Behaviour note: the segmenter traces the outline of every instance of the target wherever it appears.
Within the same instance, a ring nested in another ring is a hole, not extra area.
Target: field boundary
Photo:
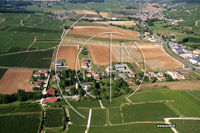
[[[190,95],[194,97],[195,98],[200,101],[200,99],[193,94],[187,90],[186,92]]]
[[[88,132],[90,125],[92,112],[92,109],[90,109],[89,112],[88,122],[87,127],[85,131],[85,133],[89,133]]]
[[[165,103],[166,106],[170,109],[176,114],[182,118],[186,117],[182,115],[179,111],[175,109],[172,105],[168,104]]]

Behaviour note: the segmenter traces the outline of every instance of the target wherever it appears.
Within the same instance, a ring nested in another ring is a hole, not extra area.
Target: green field
[[[39,128],[40,118],[40,114],[27,114],[25,115],[12,115],[4,116],[0,116],[1,121],[0,122],[0,132],[3,133],[20,133],[18,132],[23,133],[37,133]]]
[[[170,122],[176,125],[176,128],[178,132],[183,133],[199,133],[200,131],[199,124],[200,126],[200,120],[170,120]]]
[[[84,133],[86,128],[86,126],[82,126],[72,125],[68,125],[69,131],[68,129],[67,133]]]
[[[130,97],[129,98],[133,103],[142,102],[152,101],[167,100],[172,100],[161,92],[164,90],[153,90],[151,91],[144,91],[136,93]]]
[[[41,109],[40,105],[36,104],[31,104],[29,105],[28,103],[27,105],[23,105],[13,106],[0,105],[0,114],[14,113],[23,112],[37,112],[41,111]]]
[[[106,110],[104,109],[92,109],[91,121],[91,125],[97,125],[102,126],[106,124]]]
[[[148,104],[143,104],[133,105],[122,107],[122,111],[125,124],[126,122],[143,121],[164,121],[163,117],[164,118],[169,117],[178,117],[175,113],[168,108],[164,103],[146,103]],[[109,113],[111,113],[110,111]]]
[[[6,71],[8,70],[6,69],[0,69],[0,81]]]
[[[44,125],[46,126],[44,127],[59,127],[63,126],[63,115],[64,117],[63,113],[64,113],[63,109],[47,109],[46,112],[46,116]]]
[[[121,124],[122,122],[122,120],[120,108],[113,108],[109,109],[109,119],[112,124]]]
[[[26,52],[17,54],[13,54],[4,56],[0,56],[0,60],[1,60],[0,66],[9,67],[20,67],[37,68],[49,68],[51,63],[51,59],[53,54],[53,50],[48,50],[46,51],[42,51],[30,52]]]
[[[105,99],[101,100],[102,103],[104,107],[108,108],[111,107],[119,107],[120,105],[124,103],[128,103],[128,102],[125,98],[125,96],[123,96],[116,98],[112,98],[111,101],[111,103],[109,99]]]
[[[158,124],[154,123],[150,123],[146,124],[128,124],[116,126],[112,126],[96,127],[90,127],[89,132],[90,133],[98,133],[96,132],[101,133],[125,133],[123,132],[128,133],[148,133],[146,132],[151,133],[173,133],[173,131],[169,128],[157,128],[156,125]]]
[[[89,109],[76,109],[77,111],[86,117],[85,119],[81,117],[77,114],[70,108],[69,109],[70,120],[73,124],[78,125],[87,125],[88,117],[89,113]]]

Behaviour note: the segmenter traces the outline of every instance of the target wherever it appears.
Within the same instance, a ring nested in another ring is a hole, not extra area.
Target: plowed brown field
[[[26,92],[30,91],[34,91],[32,89],[33,85],[29,85],[29,81],[31,77],[32,73],[32,71],[28,70],[18,70],[10,69],[6,71],[6,72],[0,81],[0,94],[9,94],[16,93],[18,89],[22,89],[26,91]]]
[[[182,66],[182,64],[174,59],[166,53],[161,49],[157,47],[150,44],[145,43],[141,44],[138,44],[142,51],[145,57],[146,62],[151,60],[152,61],[156,60],[155,61],[159,61],[162,65],[163,66],[167,69],[181,68]],[[156,66],[154,69],[152,64],[151,66],[150,64],[150,67],[154,70],[159,67],[159,64],[157,64],[154,62],[154,66]],[[142,56],[139,50],[140,49],[134,49],[138,54]],[[148,64],[148,62],[146,63]],[[149,62],[150,63],[152,62]]]
[[[99,13],[103,18],[107,18],[108,14],[107,12],[101,12]]]
[[[98,13],[94,11],[84,10],[73,10],[78,14],[98,14]]]
[[[57,60],[61,59],[65,59],[68,67],[66,68],[69,69],[75,70],[76,58],[77,58],[78,50],[77,46],[61,46],[58,53]],[[77,70],[80,70],[79,59],[77,61],[78,67],[77,65]]]
[[[107,21],[105,22],[97,22],[95,23],[106,24],[107,25],[111,23],[116,25],[120,25],[131,26],[136,24],[132,21]]]
[[[127,30],[121,28],[115,27],[96,26],[74,26],[69,32],[69,34],[76,34],[89,36],[93,36],[95,35],[97,37],[106,38],[110,38],[110,35],[108,34],[97,35],[100,33],[107,32],[116,32],[124,34],[125,35],[113,34],[112,33],[112,38],[114,39],[118,39],[135,40],[139,40],[139,33],[135,31]]]
[[[99,65],[106,65],[110,63],[110,51],[109,47],[103,46],[88,45],[92,58],[94,64]],[[112,53],[112,62],[118,62],[118,61]]]

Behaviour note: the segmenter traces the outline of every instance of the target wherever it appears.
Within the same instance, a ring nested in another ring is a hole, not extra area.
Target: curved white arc
[[[128,96],[126,97],[128,98],[134,94],[135,94],[142,84],[145,76],[146,70],[146,62],[145,57],[141,49],[135,41],[134,43],[139,49],[142,54],[142,56],[144,60],[144,70],[145,68],[144,73],[142,80],[142,81],[135,91],[131,94]]]
[[[81,50],[84,46],[85,45],[92,39],[96,36],[93,36],[87,40],[82,46],[79,51],[76,58],[76,62],[75,66],[76,74],[77,79],[80,85],[87,95],[91,96],[92,98],[96,98],[95,97],[91,95],[86,91],[84,90],[82,84],[80,82],[77,72],[77,61],[79,57],[79,55],[81,51]]]
[[[62,37],[61,35],[61,41],[58,46],[56,53],[56,56],[55,61],[57,61],[57,58],[60,46],[62,43],[64,38],[72,27],[77,23],[79,22],[77,21],[79,21],[85,17],[87,15],[85,15],[79,19],[72,25],[70,27]],[[71,106],[71,105],[64,97],[62,92],[58,81],[57,80],[57,84],[60,92],[63,98],[70,107],[71,109],[72,107],[72,110],[78,114],[80,116],[85,119],[86,117],[81,114]],[[57,69],[55,66],[55,71],[56,77],[57,79],[57,73],[56,75],[57,71],[56,69]]]

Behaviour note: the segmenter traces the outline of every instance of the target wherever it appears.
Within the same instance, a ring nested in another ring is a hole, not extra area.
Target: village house
[[[192,51],[194,52],[192,53],[196,54],[200,54],[200,50],[197,49]]]
[[[117,71],[121,72],[124,71],[125,67],[123,64],[122,64],[116,64],[114,65],[116,70]]]
[[[82,86],[85,91],[87,91],[87,87],[88,89],[91,84],[90,82],[84,82],[83,81]]]
[[[43,74],[41,75],[48,76],[49,72],[48,70],[44,70],[40,72]]]
[[[40,77],[41,75],[41,73],[40,72],[36,72],[32,75],[35,77]]]
[[[87,58],[82,58],[81,68],[88,68],[88,64],[90,63],[90,60]]]
[[[96,80],[100,80],[100,76],[99,75],[95,75],[97,76],[94,76],[95,81]]]
[[[164,81],[165,79],[165,77],[157,77],[158,81]]]
[[[39,81],[35,82],[34,88],[35,87],[40,88],[42,86],[43,82],[44,81]]]
[[[86,77],[91,77],[92,73],[91,75],[91,72],[88,72],[86,75]]]
[[[129,77],[135,77],[135,73],[129,73]]]
[[[132,83],[133,82],[132,79],[126,79],[127,84],[128,83]]]
[[[54,95],[55,93],[55,89],[51,89],[46,91],[48,92],[46,93]]]

